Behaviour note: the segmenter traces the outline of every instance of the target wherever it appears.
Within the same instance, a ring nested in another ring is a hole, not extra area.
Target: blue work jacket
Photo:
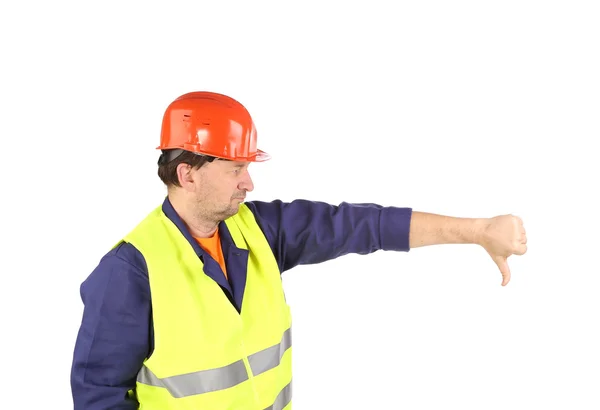
[[[137,401],[126,396],[128,391],[135,388],[136,376],[144,361],[153,352],[153,334],[149,283],[147,269],[143,256],[130,244],[123,243],[107,253],[81,285],[81,296],[84,306],[82,321],[75,343],[71,374],[71,387],[75,410],[133,410],[138,408]],[[368,254],[378,250],[395,251],[409,251],[409,232],[412,208],[386,207],[375,204],[357,204],[343,203],[336,205],[306,200],[296,200],[288,203],[277,200],[270,202],[252,201],[246,202],[264,233],[276,258],[281,273],[299,265],[314,264],[333,259],[346,254]],[[241,309],[246,279],[246,260],[241,258],[224,222],[218,226],[229,280],[226,279],[218,263],[198,245],[166,197],[162,206],[164,212],[182,232],[204,263],[204,273],[218,283],[237,310]]]

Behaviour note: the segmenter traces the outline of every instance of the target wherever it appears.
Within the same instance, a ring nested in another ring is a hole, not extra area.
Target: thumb
[[[510,280],[511,276],[511,273],[507,262],[507,258],[502,256],[496,256],[492,258],[498,267],[502,275],[503,280],[502,281],[502,286],[506,286]]]

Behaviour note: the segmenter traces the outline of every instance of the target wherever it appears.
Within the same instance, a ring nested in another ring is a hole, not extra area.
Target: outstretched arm
[[[409,237],[409,245],[411,249],[430,245],[449,244],[477,244],[484,248],[499,268],[502,275],[502,287],[509,283],[511,274],[507,262],[507,258],[512,255],[523,255],[527,249],[526,245],[527,241],[525,229],[521,218],[513,215],[502,215],[490,218],[461,218],[414,211],[411,218]]]
[[[392,251],[409,251],[409,228],[412,208],[386,207],[376,204],[355,204],[343,202],[337,206],[323,202],[298,199],[288,203],[278,200],[270,202],[253,201],[245,203],[251,209],[269,242],[282,273],[298,265],[319,263],[352,253],[357,254],[368,254],[379,250]]]

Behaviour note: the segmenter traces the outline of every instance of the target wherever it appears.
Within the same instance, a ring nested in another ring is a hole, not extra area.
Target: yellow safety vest
[[[292,379],[291,348],[291,314],[284,295],[280,273],[274,256],[264,235],[248,207],[242,203],[238,213],[225,221],[237,248],[248,251],[247,281],[240,315],[217,283],[203,273],[203,265],[190,244],[171,220],[158,207],[124,238],[141,252],[147,264],[151,293],[155,348],[150,358],[146,359],[138,375],[135,393],[140,404],[140,410],[169,410],[173,409],[218,410],[291,410],[291,383]]]

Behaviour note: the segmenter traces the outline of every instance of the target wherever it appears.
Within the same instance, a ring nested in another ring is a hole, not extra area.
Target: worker
[[[167,188],[166,198],[112,245],[80,287],[84,310],[75,344],[71,373],[71,387],[75,410],[137,409],[152,410],[190,409],[203,410],[289,410],[292,405],[292,319],[282,285],[281,274],[299,265],[316,264],[348,254],[369,254],[379,250],[405,252],[413,248],[438,244],[480,244],[501,271],[503,287],[511,280],[507,257],[526,253],[526,234],[521,218],[509,214],[486,218],[461,218],[414,211],[410,208],[346,203],[335,205],[304,199],[290,201],[246,201],[246,194],[254,189],[248,165],[268,160],[270,155],[257,147],[257,131],[250,113],[239,101],[217,92],[190,92],[171,101],[163,115],[159,147],[158,175]]]

